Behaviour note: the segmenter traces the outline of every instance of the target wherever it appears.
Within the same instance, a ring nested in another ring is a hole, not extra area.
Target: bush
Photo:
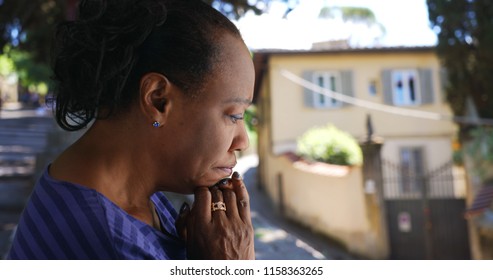
[[[493,128],[489,127],[481,127],[473,129],[470,133],[470,139],[468,143],[464,146],[463,155],[469,157],[472,161],[474,168],[473,173],[478,176],[483,180],[489,180],[492,175],[491,171],[493,166]]]
[[[303,157],[317,161],[340,165],[361,165],[362,161],[362,154],[361,149],[356,140],[349,134],[340,130],[331,124],[321,127],[315,127],[309,130],[298,139],[297,146],[298,154]]]

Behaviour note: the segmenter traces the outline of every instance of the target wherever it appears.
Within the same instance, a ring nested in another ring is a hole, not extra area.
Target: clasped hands
[[[192,207],[182,207],[180,214],[176,222],[177,231],[182,239],[186,241],[187,247],[187,254],[189,259],[228,259],[232,260],[249,259],[255,259],[254,246],[254,234],[251,220],[249,196],[246,188],[240,175],[236,171],[230,179],[224,179],[214,186],[209,188],[204,187],[200,187],[195,190],[195,199]]]

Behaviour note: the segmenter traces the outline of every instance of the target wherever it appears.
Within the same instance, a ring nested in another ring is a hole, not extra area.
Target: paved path
[[[252,220],[255,232],[255,240],[256,258],[262,260],[305,260],[328,259],[357,259],[347,253],[325,237],[316,234],[307,229],[296,224],[288,221],[279,215],[273,207],[270,201],[263,192],[258,189],[257,176],[257,171],[258,159],[257,155],[251,155],[240,158],[236,169],[243,177],[249,191],[251,200]]]

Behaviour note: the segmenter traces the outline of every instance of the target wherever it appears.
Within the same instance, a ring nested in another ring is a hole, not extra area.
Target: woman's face
[[[236,163],[235,151],[247,149],[249,143],[243,118],[246,109],[251,103],[253,97],[254,77],[254,67],[248,50],[242,41],[230,35],[225,35],[222,40],[223,46],[222,62],[211,78],[206,84],[200,96],[194,100],[188,98],[183,94],[176,100],[171,108],[168,118],[162,128],[166,130],[167,144],[172,146],[162,147],[163,156],[168,164],[167,178],[163,178],[167,190],[182,193],[190,193],[198,186],[211,186],[221,179],[230,176]]]

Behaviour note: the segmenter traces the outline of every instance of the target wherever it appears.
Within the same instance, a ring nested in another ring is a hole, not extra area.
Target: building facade
[[[259,169],[260,184],[276,204],[284,204],[279,182],[284,175],[281,167],[286,165],[283,155],[296,152],[297,139],[310,128],[330,123],[347,132],[357,139],[362,140],[366,138],[369,130],[385,140],[380,154],[385,164],[398,166],[399,172],[394,177],[386,167],[382,169],[384,179],[391,176],[396,183],[382,184],[384,198],[390,200],[402,197],[417,198],[422,189],[414,178],[423,177],[435,170],[442,170],[445,165],[448,173],[457,175],[462,171],[451,164],[457,128],[451,119],[452,113],[446,102],[443,89],[443,75],[437,55],[433,47],[401,47],[395,48],[352,49],[299,51],[257,51],[254,55],[256,74],[255,96],[259,118],[258,130],[259,134],[258,150],[260,162]],[[351,197],[354,209],[361,209],[358,213],[340,212],[338,219],[361,219],[357,225],[344,226],[344,230],[333,228],[327,232],[340,231],[337,240],[353,234],[362,234],[367,240],[354,251],[369,256],[381,237],[374,237],[372,242],[366,237],[386,231],[371,231],[372,221],[365,209],[369,209],[365,197],[367,182],[362,181],[363,176],[358,176],[360,193]],[[429,179],[427,197],[464,199],[466,194],[465,180],[455,180],[449,188],[440,188],[441,181]],[[380,246],[379,253],[372,254],[376,258],[385,257],[387,249]],[[341,208],[341,200],[325,198]],[[343,243],[351,244],[359,241],[347,239]],[[313,217],[314,223],[323,218]],[[327,221],[328,228],[334,222]],[[291,184],[284,179],[283,185]],[[354,178],[347,181],[354,182]]]

